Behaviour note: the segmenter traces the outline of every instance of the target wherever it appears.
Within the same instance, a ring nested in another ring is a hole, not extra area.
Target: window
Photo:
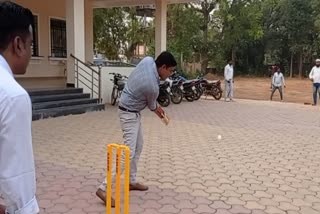
[[[34,22],[33,37],[32,52],[32,56],[39,56],[39,46],[38,29],[38,16],[36,15],[34,15]]]
[[[67,56],[67,47],[66,28],[66,21],[64,20],[51,18],[50,21],[50,25],[51,45],[51,56],[53,57],[62,58],[66,58]]]

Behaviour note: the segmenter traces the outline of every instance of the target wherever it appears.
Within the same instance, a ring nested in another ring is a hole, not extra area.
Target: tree
[[[281,1],[275,0],[267,0],[262,3],[263,19],[263,28],[265,33],[263,38],[264,48],[265,64],[268,65],[272,64],[272,65],[276,64],[283,65],[288,65],[288,61],[290,60],[290,75],[292,78],[293,70],[293,61],[294,53],[289,51],[288,32],[286,23],[287,17],[285,12],[287,6],[284,0],[279,0]]]
[[[191,3],[188,5],[200,14],[200,25],[201,35],[201,39],[200,43],[199,40],[194,47],[195,51],[200,53],[201,59],[201,70],[202,72],[206,72],[207,66],[208,68],[209,58],[209,45],[210,41],[208,40],[209,36],[208,32],[209,26],[211,23],[213,19],[212,18],[212,14],[213,10],[217,7],[218,0],[204,0],[200,2],[202,3]]]
[[[263,35],[262,20],[261,1],[257,0],[221,0],[219,4],[219,9],[218,14],[220,17],[222,24],[222,29],[221,38],[224,43],[225,50],[231,53],[231,58],[235,63],[237,60],[236,52],[241,48],[248,48],[250,43],[255,41],[261,39]]]
[[[168,10],[168,22],[167,26],[168,50],[176,56],[180,56],[180,60],[178,64],[181,66],[183,61],[191,61],[194,53],[198,51],[195,47],[196,44],[199,43],[200,19],[199,15],[196,11],[189,7],[185,4],[172,4],[174,5],[169,5]],[[192,17],[192,19],[189,18]]]
[[[143,18],[138,16],[137,17],[136,8],[123,8],[101,9],[94,9],[94,45],[95,49],[102,53],[109,58],[118,59],[120,55],[125,55],[128,60],[132,58],[134,51],[138,44],[145,43],[149,45],[152,41],[151,37],[155,35],[152,32],[153,26],[152,22],[144,22]]]
[[[286,0],[285,5],[287,6],[287,10],[283,11],[285,16],[286,16],[285,23],[287,27],[288,36],[290,52],[294,53],[298,53],[299,57],[299,77],[302,78],[303,64],[304,57],[305,57],[311,54],[312,50],[313,37],[314,29],[314,23],[312,13],[312,9],[310,1],[300,0]]]
[[[94,9],[94,23],[93,27],[94,37],[94,48],[109,58],[118,59],[119,57],[119,50],[121,50],[124,42],[127,29],[124,23],[125,14],[121,8],[114,8],[110,9]]]
[[[319,57],[320,51],[320,0],[314,0],[204,0],[199,3],[179,4],[172,4],[168,6],[167,41],[167,49],[180,58],[179,63],[190,62],[196,58],[197,62],[201,62],[201,70],[205,72],[209,64],[221,71],[227,60],[231,58],[236,62],[236,74],[259,75],[265,74],[267,65],[278,64],[286,71],[290,70],[290,77],[294,76],[295,72],[302,76],[304,70],[308,70],[314,58]],[[95,48],[109,57],[116,58],[121,54],[131,58],[137,44],[145,43],[148,47],[148,53],[154,55],[154,25],[153,21],[145,23],[142,17],[138,17],[134,8],[116,8],[105,10],[95,10],[94,28]]]
[[[313,45],[314,49],[313,54],[313,58],[319,57],[320,53],[320,1],[316,0],[311,0],[311,2],[310,3],[313,10],[313,15],[312,13],[314,20],[314,40]]]

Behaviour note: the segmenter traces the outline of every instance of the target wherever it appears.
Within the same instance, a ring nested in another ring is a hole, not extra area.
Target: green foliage
[[[235,73],[242,75],[257,75],[262,76],[267,74],[267,67],[273,64],[279,64],[287,74],[291,73],[302,75],[309,69],[316,57],[320,57],[320,0],[204,0],[198,3],[180,4],[168,4],[167,43],[167,49],[175,55],[178,62],[178,67],[180,71],[182,62],[191,62],[201,63],[201,71],[205,72],[207,67],[217,68],[219,74],[223,74],[223,69],[228,59],[232,58],[235,62]],[[137,44],[144,42],[148,47],[148,55],[154,56],[154,46],[155,29],[153,21],[144,24],[142,17],[137,17],[135,8],[115,8],[113,9],[100,9],[94,11],[94,28],[95,48],[109,57],[115,58],[121,53],[130,58]],[[187,77],[193,77],[197,75],[194,71],[194,74],[184,73]]]
[[[168,34],[167,33],[168,40],[167,49],[173,53],[177,57],[182,55],[184,60],[188,61],[192,60],[192,55],[194,51],[194,46],[199,43],[198,39],[198,35],[200,22],[200,18],[196,11],[182,4],[176,4],[168,6],[168,26],[167,24]],[[189,18],[192,17],[192,19]]]
[[[121,8],[115,8],[111,9],[94,9],[94,24],[93,28],[94,36],[94,45],[97,50],[101,53],[105,54],[109,58],[117,59],[119,55],[119,51],[122,47],[122,42],[126,34],[127,29],[124,24],[125,14]]]
[[[120,54],[125,55],[129,60],[133,55],[133,53],[137,45],[142,43],[146,43],[147,45],[152,44],[154,36],[154,27],[152,22],[144,22],[143,17],[138,17],[135,8],[113,8],[111,9],[94,9],[94,43],[95,49],[104,54],[109,58],[116,59],[118,58]]]

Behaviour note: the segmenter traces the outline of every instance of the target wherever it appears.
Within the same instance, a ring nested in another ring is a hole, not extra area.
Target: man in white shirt
[[[224,69],[225,87],[225,100],[226,102],[228,97],[231,101],[233,101],[233,76],[234,74],[233,63],[230,59],[229,62],[225,67]]]
[[[270,99],[271,101],[273,96],[275,91],[278,90],[280,94],[281,101],[283,101],[283,99],[282,86],[286,87],[284,77],[279,67],[277,68],[277,72],[275,72],[273,76],[272,82],[273,88],[272,86],[272,91]]]
[[[31,134],[32,112],[30,98],[26,91],[15,81],[14,74],[24,74],[31,58],[33,37],[32,31],[33,21],[33,15],[31,11],[16,4],[8,1],[0,2],[0,193],[3,197],[5,202],[5,206],[0,205],[0,214],[35,214],[39,212],[39,208],[35,195],[36,188],[35,171]]]
[[[313,81],[313,92],[314,106],[317,105],[318,93],[320,93],[319,88],[320,90],[320,59],[317,59],[316,62],[316,64],[312,69],[309,75],[310,80]]]

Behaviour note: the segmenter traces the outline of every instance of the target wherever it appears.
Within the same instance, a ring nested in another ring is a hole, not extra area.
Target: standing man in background
[[[270,99],[272,101],[273,96],[275,91],[278,90],[280,94],[281,101],[283,101],[283,97],[282,86],[286,87],[284,78],[283,74],[280,69],[280,67],[277,67],[277,71],[278,72],[274,73],[272,80],[272,91]]]
[[[318,93],[320,93],[319,88],[320,90],[320,59],[316,59],[316,64],[312,69],[309,75],[310,80],[313,81],[313,98],[314,102],[313,105],[316,106],[317,104],[318,97]]]
[[[14,78],[14,74],[23,74],[25,73],[32,54],[33,34],[33,15],[30,10],[8,1],[2,1],[0,4],[0,193],[4,198],[6,206],[0,205],[0,214],[35,214],[39,212],[39,208],[35,197],[36,187],[35,169],[33,153],[31,128],[32,122],[32,116],[31,101],[27,92],[18,84]]]
[[[124,144],[130,148],[130,190],[144,191],[148,190],[148,187],[138,182],[136,178],[137,175],[138,163],[143,146],[143,138],[141,122],[141,111],[147,107],[162,119],[165,114],[161,107],[157,105],[157,100],[159,93],[159,88],[160,78],[163,80],[171,76],[177,64],[174,56],[170,53],[165,51],[160,54],[155,61],[152,57],[145,57],[136,67],[130,75],[120,98],[119,105],[119,112],[120,124],[123,132],[124,140]],[[106,177],[96,192],[96,195],[106,204],[106,189],[107,183]],[[114,163],[112,171],[112,185],[115,181],[116,167]],[[124,161],[122,157],[122,161],[121,174],[124,169]],[[111,205],[114,208],[115,202],[112,198]]]
[[[230,101],[233,101],[233,95],[234,83],[233,79],[234,73],[233,64],[232,60],[229,60],[228,64],[225,66],[224,70],[225,88],[225,100],[226,102],[229,97]]]
[[[271,70],[270,74],[271,78],[271,85],[270,88],[272,92],[273,86],[273,75],[277,72],[278,68],[278,66],[277,65],[273,65],[272,67],[271,65]]]

